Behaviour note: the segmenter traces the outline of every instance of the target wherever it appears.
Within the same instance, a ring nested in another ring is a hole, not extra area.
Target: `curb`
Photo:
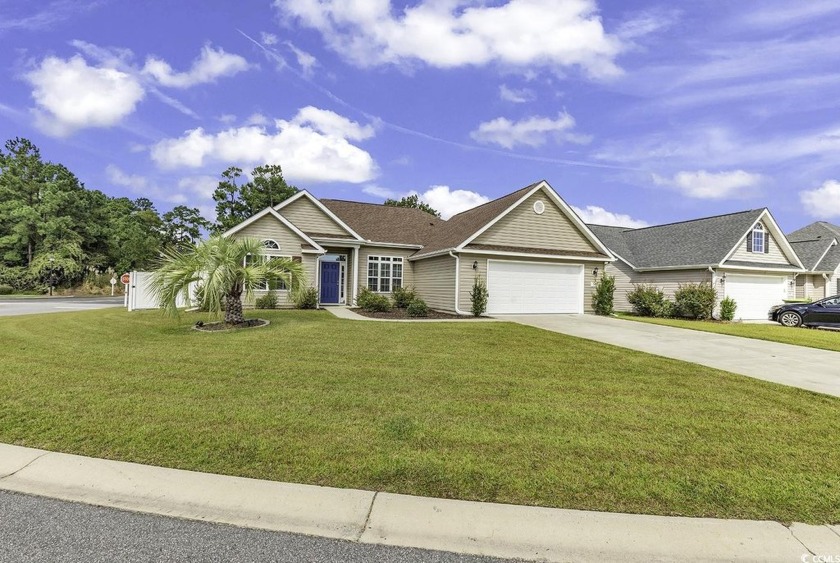
[[[366,543],[545,561],[620,559],[624,561],[684,560],[689,561],[799,561],[814,557],[840,554],[840,527],[797,524],[787,527],[777,522],[655,516],[594,512],[427,498],[396,494],[285,483],[180,470],[86,457],[0,444],[0,489],[140,512],[270,530],[306,534]]]

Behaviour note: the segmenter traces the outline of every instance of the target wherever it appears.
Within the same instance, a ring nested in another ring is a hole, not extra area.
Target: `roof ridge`
[[[705,220],[737,215],[752,213],[759,211],[763,211],[767,209],[766,207],[762,208],[759,208],[730,213],[726,213],[693,219],[671,222],[632,229],[628,229],[634,232],[656,228],[681,224],[697,222]]]

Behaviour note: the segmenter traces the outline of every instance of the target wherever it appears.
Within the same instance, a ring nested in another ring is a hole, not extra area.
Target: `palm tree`
[[[187,304],[191,304],[190,288],[193,283],[201,284],[202,290],[198,298],[200,306],[219,318],[224,310],[224,323],[240,324],[245,322],[242,307],[242,295],[251,298],[255,290],[265,287],[266,281],[283,280],[290,289],[300,287],[305,277],[301,263],[287,258],[275,258],[259,260],[248,260],[249,256],[264,256],[264,245],[260,240],[251,238],[236,239],[214,236],[187,249],[169,248],[164,250],[161,266],[153,273],[151,287],[159,303],[166,313],[173,316],[178,316],[178,304],[182,297]]]

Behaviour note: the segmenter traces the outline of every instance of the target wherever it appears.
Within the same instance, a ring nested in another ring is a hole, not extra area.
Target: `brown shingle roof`
[[[420,256],[457,247],[475,233],[521,198],[541,182],[537,182],[505,196],[455,215],[443,223],[442,227],[436,230],[431,238],[427,240],[422,250],[418,251],[415,255]]]
[[[567,250],[559,249],[498,245],[478,244],[470,244],[464,247],[464,251],[475,250],[481,250],[505,252],[566,256],[583,257],[610,260],[608,256],[600,252]]]
[[[370,241],[414,245],[422,246],[447,222],[419,209],[329,199],[318,200],[362,237]]]

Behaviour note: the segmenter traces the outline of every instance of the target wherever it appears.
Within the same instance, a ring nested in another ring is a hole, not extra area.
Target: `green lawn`
[[[389,323],[342,321],[322,311],[259,312],[273,322],[269,327],[234,333],[198,333],[187,328],[201,316],[187,315],[177,322],[161,318],[157,312],[134,313],[112,310],[0,318],[0,442],[158,465],[268,479],[453,498],[610,511],[840,523],[840,400],[689,364],[508,323]]]
[[[840,331],[786,327],[776,324],[758,324],[734,322],[728,323],[713,321],[702,321],[683,319],[670,319],[643,317],[619,312],[618,317],[624,319],[689,329],[777,342],[836,351],[840,351]]]

